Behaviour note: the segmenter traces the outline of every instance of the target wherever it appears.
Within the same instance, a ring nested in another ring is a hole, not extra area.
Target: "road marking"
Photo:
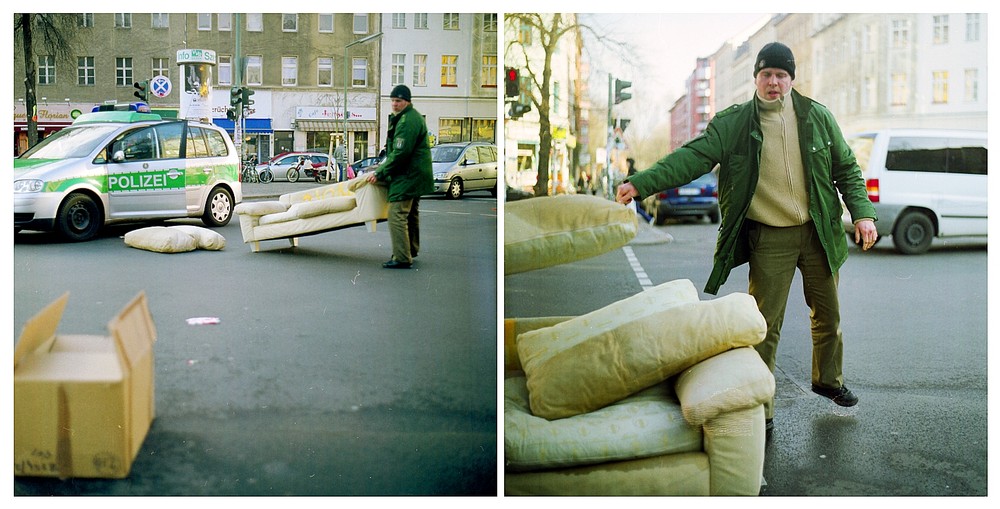
[[[642,267],[630,246],[624,246],[622,249],[631,267],[644,291],[649,290],[653,288],[653,284],[643,268]]]

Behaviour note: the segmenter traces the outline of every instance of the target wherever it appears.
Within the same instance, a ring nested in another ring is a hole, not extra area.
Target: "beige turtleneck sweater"
[[[774,101],[765,101],[758,96],[756,99],[759,107],[763,141],[760,159],[759,179],[748,212],[748,218],[767,225],[779,227],[798,226],[810,222],[808,193],[805,170],[802,163],[796,118],[791,100],[786,96]]]

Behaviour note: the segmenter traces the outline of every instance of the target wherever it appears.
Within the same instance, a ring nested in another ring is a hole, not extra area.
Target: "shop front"
[[[235,139],[236,123],[226,117],[229,106],[229,88],[219,88],[212,96],[212,122],[229,133],[234,142],[238,142],[242,154],[256,156],[258,161],[266,161],[271,157],[274,133],[273,127],[271,92],[267,90],[255,91],[252,104],[244,110],[247,116],[239,118],[238,122],[242,122],[242,137],[239,141]]]
[[[377,137],[378,128],[376,107],[354,107],[349,110],[350,118],[345,122],[341,108],[322,106],[298,106],[296,110],[294,127],[298,138],[300,132],[305,138],[301,149],[332,153],[336,159],[350,163],[368,157],[377,155],[379,149]],[[343,143],[346,133],[346,153]]]
[[[89,112],[97,105],[93,103],[74,103],[70,102],[48,103],[43,100],[35,108],[35,118],[37,123],[38,141],[70,125],[76,117],[83,113]],[[18,102],[14,107],[14,152],[15,156],[19,155],[29,148],[28,126],[26,108],[24,102]]]

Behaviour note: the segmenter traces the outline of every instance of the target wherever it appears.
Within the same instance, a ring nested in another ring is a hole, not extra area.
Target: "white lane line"
[[[622,249],[625,254],[627,259],[641,286],[644,291],[651,289],[654,285],[642,267],[630,246],[624,246]]]

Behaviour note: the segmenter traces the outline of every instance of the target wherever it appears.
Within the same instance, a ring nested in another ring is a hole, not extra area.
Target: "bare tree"
[[[506,42],[506,55],[519,54],[525,70],[533,85],[529,95],[533,106],[539,117],[539,136],[538,177],[534,189],[535,196],[548,195],[549,164],[552,142],[550,101],[552,84],[552,59],[558,47],[559,41],[568,34],[577,34],[581,32],[589,32],[598,43],[616,47],[626,61],[630,53],[626,44],[613,39],[585,24],[578,23],[576,14],[509,13],[504,15],[508,32],[519,34],[523,27],[531,31],[532,39],[529,43],[520,41],[516,37]],[[528,51],[534,47],[543,51],[541,60],[532,57]]]
[[[24,88],[29,147],[35,145],[38,140],[36,109],[37,101],[35,88],[37,83],[36,59],[38,55],[53,55],[57,60],[68,58],[71,52],[66,34],[71,30],[76,14],[46,14],[14,13],[14,44],[20,43],[25,67]]]

